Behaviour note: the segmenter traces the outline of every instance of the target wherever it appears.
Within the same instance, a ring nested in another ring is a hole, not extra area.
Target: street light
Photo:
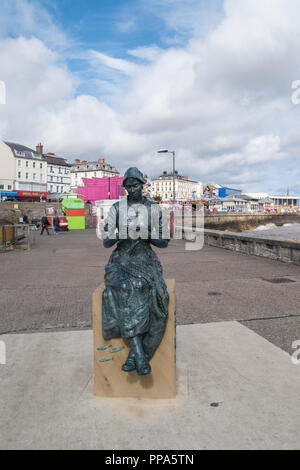
[[[173,203],[175,203],[175,151],[170,151],[166,149],[161,149],[156,152],[158,153],[169,153],[173,155]]]

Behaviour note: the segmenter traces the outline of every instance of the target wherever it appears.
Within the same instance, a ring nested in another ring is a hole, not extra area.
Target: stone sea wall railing
[[[205,229],[204,236],[204,243],[208,245],[222,248],[250,255],[254,255],[281,261],[300,265],[300,242],[293,239],[284,239],[274,238],[270,239],[266,238],[257,238],[247,235],[243,235],[238,233],[228,232],[225,233],[221,231]]]

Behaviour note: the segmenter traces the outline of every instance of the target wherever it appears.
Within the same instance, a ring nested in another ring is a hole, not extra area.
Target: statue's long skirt
[[[120,244],[112,254],[108,263],[105,268],[105,288],[103,292],[102,317],[102,330],[104,339],[109,339],[118,337],[131,338],[137,335],[141,335],[143,339],[143,346],[146,355],[150,360],[161,341],[165,330],[168,313],[168,306],[169,298],[166,286],[162,276],[162,267],[156,254],[152,249],[149,243],[142,241],[134,245],[134,251],[124,244]]]

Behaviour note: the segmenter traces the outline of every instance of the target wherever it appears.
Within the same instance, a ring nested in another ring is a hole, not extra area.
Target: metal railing
[[[13,225],[0,225],[0,251],[6,251],[13,248],[22,248],[28,250],[34,246],[36,242],[36,235],[38,230],[35,225],[29,224],[17,224]]]

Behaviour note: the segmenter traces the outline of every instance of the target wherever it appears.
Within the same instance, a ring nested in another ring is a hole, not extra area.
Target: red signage
[[[17,193],[17,197],[21,197],[38,198],[46,198],[49,193],[48,192],[30,191],[22,191],[18,190]]]

